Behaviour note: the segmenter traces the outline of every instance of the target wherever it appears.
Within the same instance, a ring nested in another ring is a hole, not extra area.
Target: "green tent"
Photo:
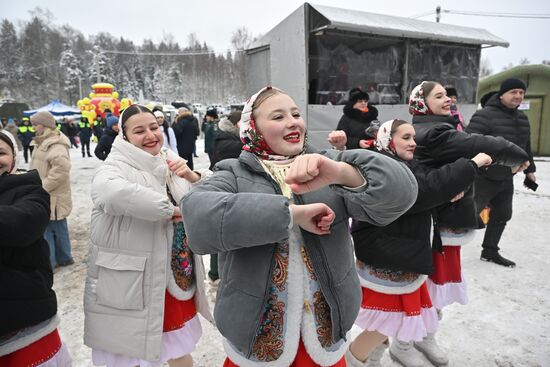
[[[550,66],[546,65],[521,65],[487,77],[479,81],[478,87],[477,100],[487,93],[493,91],[498,91],[502,82],[506,79],[511,78],[517,78],[525,82],[527,89],[524,102],[520,108],[528,116],[531,128],[531,145],[533,154],[541,156],[550,156]]]
[[[0,118],[7,118],[5,119],[14,118],[20,122],[23,116],[23,111],[28,110],[29,106],[24,103],[7,102],[0,104]]]

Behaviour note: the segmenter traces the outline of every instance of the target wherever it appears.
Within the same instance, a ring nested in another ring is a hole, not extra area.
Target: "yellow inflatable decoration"
[[[118,99],[119,93],[114,90],[114,86],[109,83],[97,83],[92,85],[93,92],[89,94],[89,98],[84,98],[76,103],[82,112],[82,116],[87,118],[90,123],[94,124],[98,116],[101,116],[105,120],[106,110],[112,112],[115,116],[119,116],[121,111],[129,106],[133,103],[131,99],[127,98],[123,98],[120,102]]]

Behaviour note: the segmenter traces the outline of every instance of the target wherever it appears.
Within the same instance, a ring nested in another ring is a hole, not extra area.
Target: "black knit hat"
[[[449,86],[450,87],[445,87],[446,92],[448,97],[454,96],[458,98],[458,94],[456,88]]]
[[[354,88],[349,91],[349,95],[348,102],[351,105],[355,104],[358,100],[369,100],[369,96],[368,93],[359,88]]]
[[[504,80],[501,85],[498,94],[499,98],[501,96],[508,91],[514,89],[521,89],[526,90],[526,86],[524,82],[518,79],[514,78],[511,78]]]
[[[206,110],[206,116],[209,116],[214,118],[215,119],[219,118],[218,117],[218,113],[216,108],[211,108]]]

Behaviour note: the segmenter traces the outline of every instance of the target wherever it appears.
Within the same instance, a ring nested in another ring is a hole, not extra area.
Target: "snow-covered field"
[[[517,262],[515,270],[479,260],[483,231],[479,231],[474,242],[463,248],[463,269],[468,283],[470,303],[466,306],[454,305],[445,309],[438,336],[441,345],[448,353],[450,360],[449,366],[492,366],[506,367],[519,366],[550,366],[550,158],[537,159],[539,189],[536,194],[522,187],[523,175],[517,175],[513,218],[506,228],[500,244],[503,255]],[[75,265],[56,270],[54,286],[58,296],[61,335],[72,356],[74,366],[91,366],[91,350],[83,344],[83,310],[82,301],[86,267],[86,258],[91,208],[90,183],[95,169],[103,163],[95,158],[82,158],[79,149],[71,149],[72,169],[71,173],[73,208],[69,223]],[[219,332],[212,326],[202,319],[204,334],[193,356],[196,366],[221,366],[225,357]],[[200,157],[195,162],[195,168],[208,168],[208,158],[203,149],[203,141],[199,140],[198,150]],[[382,361],[384,366],[397,366],[386,353]],[[353,328],[353,337],[359,333],[359,329]],[[208,267],[208,257],[203,260]],[[426,360],[427,367],[432,365]]]

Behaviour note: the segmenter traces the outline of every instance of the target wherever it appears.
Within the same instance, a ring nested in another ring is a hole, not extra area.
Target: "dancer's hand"
[[[488,155],[484,153],[480,153],[473,157],[472,160],[478,167],[478,168],[488,166],[492,163],[492,158]]]
[[[345,132],[341,130],[337,130],[335,131],[331,131],[328,136],[328,142],[337,149],[340,150],[344,150],[347,142],[347,136]]]
[[[179,159],[175,161],[167,160],[168,166],[171,171],[178,176],[187,180],[192,183],[200,180],[200,175],[190,169],[187,165],[187,161],[183,159]]]
[[[329,185],[334,184],[352,187],[356,187],[360,186],[364,183],[364,179],[353,166],[343,162],[337,162],[319,154],[306,154],[297,157],[291,165],[285,177],[285,182],[290,185],[291,190],[297,194],[302,194],[308,192],[315,191]]]
[[[319,235],[323,235],[330,234],[330,228],[335,218],[335,214],[333,210],[325,204],[321,203],[315,203],[313,204],[297,205],[293,204],[290,206],[294,223],[306,231]]]

